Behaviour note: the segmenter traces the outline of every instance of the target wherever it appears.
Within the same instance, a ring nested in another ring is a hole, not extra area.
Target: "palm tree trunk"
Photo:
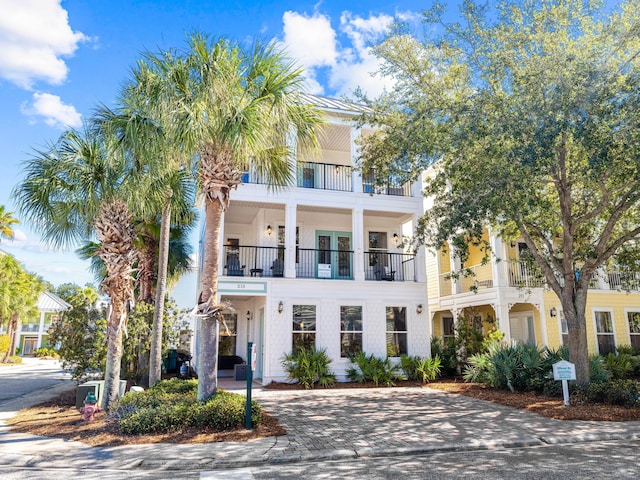
[[[151,346],[149,368],[149,386],[152,386],[161,379],[161,362],[164,306],[166,290],[171,218],[171,207],[168,201],[163,208],[161,223],[161,227],[159,243],[159,252],[158,271],[154,312],[152,330]]]
[[[122,342],[124,322],[126,315],[125,307],[121,304],[113,305],[107,323],[107,342],[108,346],[105,373],[105,388],[102,399],[102,408],[107,409],[117,400],[119,396],[121,363],[122,353]]]
[[[102,284],[103,289],[111,299],[111,311],[107,320],[107,361],[105,371],[105,390],[102,400],[102,408],[107,409],[119,396],[120,366],[122,355],[122,338],[123,332],[126,327],[127,313],[127,304],[134,296],[133,279],[133,266],[138,253],[134,247],[134,231],[131,225],[132,216],[127,207],[121,200],[114,200],[104,204],[94,223],[96,233],[101,244],[98,253],[103,261],[107,270],[107,275]]]
[[[223,209],[220,202],[207,199],[205,203],[206,225],[207,234],[205,240],[203,269],[202,290],[200,294],[199,304],[208,302],[215,306],[218,291],[219,243],[220,229]],[[200,351],[198,357],[198,400],[204,401],[215,395],[217,388],[218,350],[218,309],[214,307],[212,312],[201,320],[199,336],[200,340]]]

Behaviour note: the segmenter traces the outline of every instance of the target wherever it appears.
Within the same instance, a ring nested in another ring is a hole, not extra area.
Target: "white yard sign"
[[[575,364],[572,363],[565,360],[562,360],[552,365],[554,380],[561,380],[562,382],[564,403],[565,407],[570,405],[569,398],[568,384],[568,380],[576,380]]]

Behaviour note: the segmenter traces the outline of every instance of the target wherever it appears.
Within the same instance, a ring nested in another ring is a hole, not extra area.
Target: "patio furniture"
[[[374,266],[374,273],[376,280],[381,281],[395,281],[395,271],[389,271],[388,268],[379,263]]]
[[[237,257],[232,257],[228,259],[228,263],[225,267],[227,271],[227,276],[245,276],[245,269],[246,265],[239,266],[241,265]]]
[[[283,277],[284,275],[284,263],[282,259],[276,258],[273,262],[271,268],[273,277]]]

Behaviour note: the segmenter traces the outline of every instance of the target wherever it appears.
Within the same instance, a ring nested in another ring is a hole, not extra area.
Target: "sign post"
[[[249,363],[247,370],[246,381],[247,379],[245,415],[245,429],[252,430],[251,411],[251,398],[252,390],[253,372],[255,371],[257,364],[257,346],[252,342],[248,342],[247,352],[248,356],[247,360]]]
[[[575,364],[572,363],[565,360],[562,360],[552,365],[554,380],[561,380],[562,382],[564,406],[570,406],[568,384],[568,380],[576,380]]]

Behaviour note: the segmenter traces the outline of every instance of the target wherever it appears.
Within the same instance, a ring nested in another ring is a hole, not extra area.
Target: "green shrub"
[[[0,354],[3,354],[9,350],[11,342],[11,337],[7,334],[4,334],[0,335]]]
[[[336,378],[329,366],[331,361],[325,349],[321,350],[300,348],[296,353],[290,353],[285,355],[282,360],[282,364],[287,372],[289,379],[297,381],[307,389],[313,388],[317,384],[324,387],[335,384]]]
[[[456,353],[455,342],[453,338],[444,338],[436,336],[433,336],[430,343],[432,357],[438,356],[441,360],[441,374],[449,376],[457,374],[458,362]]]
[[[616,353],[620,354],[624,353],[628,354],[632,356],[640,356],[640,347],[637,347],[632,345],[626,344],[628,345],[620,345],[616,347]]]
[[[605,368],[611,372],[612,379],[626,379],[633,375],[634,367],[631,354],[625,353],[609,353],[604,359]]]
[[[360,352],[349,360],[355,365],[348,368],[346,373],[349,380],[361,383],[371,381],[377,386],[382,384],[388,387],[395,385],[395,381],[405,379],[405,375],[401,371],[401,366],[397,364],[393,364],[389,358],[382,359],[371,355],[367,356],[364,352]]]
[[[606,369],[603,359],[601,356],[594,354],[589,357],[590,373],[590,381],[597,383],[607,382],[611,377],[611,372]]]
[[[246,398],[242,395],[232,393],[219,389],[214,397],[204,402],[197,401],[197,382],[189,380],[172,379],[167,381],[158,382],[154,387],[142,392],[128,392],[113,405],[108,415],[117,422],[120,429],[123,433],[134,435],[174,432],[186,427],[197,427],[211,429],[215,431],[232,430],[244,424]],[[262,407],[252,400],[252,425],[257,426],[262,420]]]
[[[435,380],[440,375],[441,363],[439,356],[436,354],[433,358],[427,357],[422,358],[418,356],[413,356],[413,357],[406,355],[401,356],[400,363],[401,367],[408,379],[419,381],[423,383],[427,383],[432,380]]]
[[[9,356],[7,359],[6,363],[15,364],[21,364],[23,361],[22,357],[21,357],[17,355],[13,356]]]
[[[44,347],[40,347],[34,351],[34,356],[37,357],[46,357],[59,358],[59,356],[57,352],[52,348]]]
[[[640,382],[631,380],[613,380],[606,382],[592,382],[585,388],[578,388],[574,396],[579,402],[590,403],[602,403],[612,405],[620,405],[628,407],[640,406]]]
[[[197,395],[197,380],[187,380],[176,378],[174,378],[156,383],[150,390],[157,392],[162,392],[168,394],[190,394]]]

